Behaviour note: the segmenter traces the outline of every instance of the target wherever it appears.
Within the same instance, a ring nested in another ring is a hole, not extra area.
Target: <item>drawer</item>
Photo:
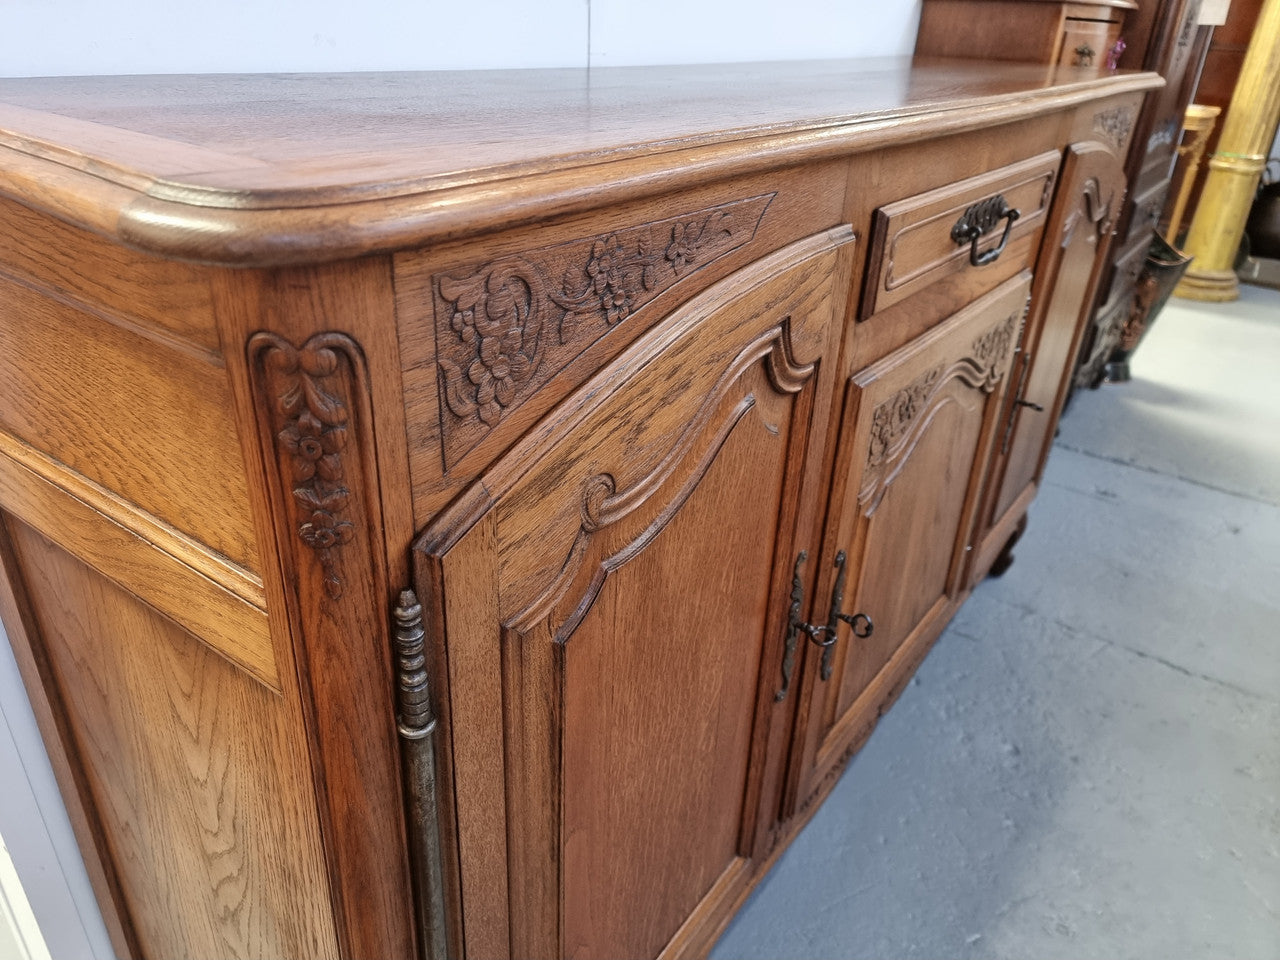
[[[1017,242],[1042,230],[1061,159],[1059,152],[1050,151],[1017,163],[882,206],[875,211],[871,234],[870,257],[859,319],[864,319],[897,303],[947,277],[962,271],[981,271],[983,267],[970,264],[970,242],[953,239],[953,230],[966,212],[979,203],[1000,197],[1020,214],[1009,229],[1008,247],[1002,257],[1015,257],[1021,266],[1030,266],[1035,256],[1034,244]],[[979,241],[979,254],[988,254],[998,246],[1007,224],[1002,218],[985,229]],[[994,287],[1013,268],[1003,259],[1007,269],[991,276],[991,283],[972,292],[975,297]]]
[[[1142,237],[1144,244],[1158,224],[1163,211],[1170,182],[1166,179],[1155,184],[1139,195],[1134,200],[1129,223],[1124,242],[1129,244]]]
[[[1064,24],[1063,37],[1057,64],[1065,66],[1104,68],[1109,53],[1120,35],[1120,24],[1106,21],[1067,19]]]

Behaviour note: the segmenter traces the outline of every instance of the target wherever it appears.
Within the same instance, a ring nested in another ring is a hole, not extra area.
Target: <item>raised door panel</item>
[[[854,376],[848,385],[832,493],[832,519],[816,574],[815,607],[832,610],[821,654],[810,657],[806,668],[796,801],[807,806],[857,745],[908,670],[921,657],[955,607],[981,472],[995,423],[1000,394],[1027,301],[1031,275],[1024,271],[925,335]],[[833,614],[870,620],[857,623],[859,638]]]
[[[419,542],[419,582],[445,631],[465,946],[468,956],[673,956],[705,950],[770,841],[757,816],[763,804],[775,810],[779,786],[766,784],[771,730],[787,721],[783,645],[794,553],[817,534],[822,452],[853,244],[849,228],[837,228],[786,248],[726,279],[658,325],[584,386],[497,464]]]
[[[1032,307],[1002,420],[1000,436],[992,458],[970,574],[970,583],[983,577],[1015,531],[1042,473],[1068,387],[1073,361],[1080,349],[1087,312],[1106,260],[1112,233],[1124,196],[1124,171],[1115,155],[1101,144],[1088,143],[1068,148],[1059,192],[1041,254],[1032,297]]]

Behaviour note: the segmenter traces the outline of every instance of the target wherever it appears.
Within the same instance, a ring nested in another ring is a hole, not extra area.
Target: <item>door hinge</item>
[[[439,790],[434,738],[437,722],[431,699],[422,608],[413,590],[403,590],[393,613],[393,634],[395,657],[397,720],[404,772],[410,856],[421,960],[447,960],[448,952],[439,812]]]

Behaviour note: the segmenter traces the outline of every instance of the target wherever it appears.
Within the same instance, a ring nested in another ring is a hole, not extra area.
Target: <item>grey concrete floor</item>
[[[758,888],[712,952],[712,958],[846,958],[951,960],[955,958],[1204,960],[1280,958],[1280,292],[1245,287],[1241,301],[1219,306],[1172,300],[1135,357],[1132,382],[1078,395],[1068,411],[1012,570],[979,586],[818,813]]]

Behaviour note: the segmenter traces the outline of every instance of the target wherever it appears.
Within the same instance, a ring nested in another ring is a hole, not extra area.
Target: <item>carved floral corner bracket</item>
[[[922,414],[945,383],[956,377],[973,387],[989,394],[1004,376],[1012,342],[1029,308],[1029,298],[1002,321],[974,340],[967,355],[952,365],[940,364],[928,370],[876,406],[872,414],[868,453],[858,500],[865,508],[872,509],[886,486],[887,465],[907,447]]]
[[[297,535],[316,554],[323,570],[325,590],[332,600],[342,597],[344,583],[338,568],[336,551],[352,540],[355,530],[350,514],[351,491],[345,483],[343,456],[349,442],[350,400],[344,396],[349,381],[343,370],[344,362],[358,368],[362,357],[354,341],[340,333],[321,333],[298,347],[272,333],[258,333],[250,340],[250,354],[261,366],[261,386],[271,403],[271,423],[282,479],[289,488],[297,511]]]
[[[1132,106],[1119,106],[1093,114],[1093,129],[1119,154],[1130,136],[1137,110]]]
[[[754,235],[774,195],[767,194],[492,261],[461,275],[438,275],[434,278],[437,356],[442,403],[441,432],[447,466],[472,447],[527,395],[559,372],[579,354],[684,277],[747,243]]]

